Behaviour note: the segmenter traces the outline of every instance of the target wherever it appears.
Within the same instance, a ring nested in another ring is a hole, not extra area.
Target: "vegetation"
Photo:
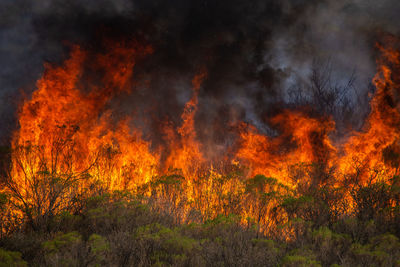
[[[327,171],[317,164],[300,164],[292,167],[295,187],[291,188],[279,183],[276,179],[259,175],[246,179],[244,175],[245,169],[235,165],[224,175],[215,175],[212,171],[197,180],[198,199],[192,200],[186,199],[182,193],[187,185],[179,170],[172,170],[172,174],[156,177],[135,190],[107,192],[98,184],[94,183],[84,191],[68,177],[78,177],[71,174],[62,175],[40,172],[41,182],[28,190],[40,190],[40,197],[26,205],[20,205],[18,190],[5,190],[0,195],[1,232],[0,247],[0,266],[234,266],[400,266],[400,180],[398,176],[382,179],[382,175],[375,175],[363,184],[353,177],[335,184],[325,175],[333,175],[331,170]],[[62,206],[44,205],[47,198],[56,203],[68,202]],[[12,189],[11,181],[6,179],[5,186]],[[83,173],[79,179],[87,179]]]

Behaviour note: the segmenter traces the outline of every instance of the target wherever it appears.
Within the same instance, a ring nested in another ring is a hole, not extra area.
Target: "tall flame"
[[[272,177],[276,177],[283,183],[290,184],[288,169],[291,165],[302,163],[309,163],[314,162],[324,164],[330,164],[335,155],[337,150],[332,144],[328,136],[334,129],[335,124],[331,119],[322,120],[324,119],[308,118],[303,112],[287,110],[271,119],[271,125],[276,126],[280,134],[276,137],[269,137],[258,133],[254,127],[250,127],[241,133],[242,145],[236,155],[240,159],[251,167],[253,175],[260,173]]]
[[[388,40],[387,46],[377,45],[382,55],[377,62],[378,67],[378,71],[373,80],[375,86],[377,91],[371,101],[371,111],[365,125],[365,130],[362,132],[356,132],[348,141],[344,146],[345,154],[339,161],[340,166],[343,173],[359,171],[361,167],[367,172],[364,176],[369,174],[368,171],[372,171],[377,168],[383,168],[387,171],[393,172],[397,170],[400,158],[394,152],[399,150],[399,129],[400,124],[399,101],[400,85],[399,81],[400,61],[400,54],[392,47],[394,40]]]
[[[201,152],[201,145],[196,138],[195,123],[195,118],[198,102],[198,96],[201,84],[207,75],[204,69],[192,79],[192,84],[193,94],[191,99],[186,104],[183,112],[181,116],[182,124],[177,130],[179,137],[173,137],[169,136],[169,142],[171,142],[170,154],[166,162],[167,166],[177,169],[181,169],[186,177],[192,176],[198,166],[200,166],[205,160]]]
[[[116,94],[129,91],[132,76],[136,58],[150,53],[152,48],[123,44],[112,46],[106,54],[98,55],[91,59],[95,69],[105,75],[101,78],[100,86],[93,84],[84,85],[80,82],[88,55],[79,47],[74,48],[69,59],[60,67],[54,67],[46,66],[46,71],[42,78],[37,82],[37,89],[33,94],[31,99],[26,101],[19,112],[19,121],[20,129],[14,134],[12,144],[14,149],[28,146],[41,152],[33,162],[18,153],[18,157],[13,160],[13,176],[22,187],[32,179],[39,170],[54,173],[72,172],[77,173],[82,172],[92,167],[97,168],[97,172],[91,173],[94,177],[101,180],[107,188],[112,189],[120,188],[147,181],[155,174],[155,167],[158,163],[158,155],[149,151],[149,144],[142,139],[139,131],[130,129],[129,119],[123,120],[114,126],[106,107],[109,100]],[[112,164],[106,161],[105,153],[115,151]],[[123,181],[122,171],[129,169],[130,182]]]
[[[27,187],[43,171],[53,174],[66,173],[87,173],[106,190],[133,189],[150,182],[156,177],[168,174],[171,169],[179,169],[184,179],[184,190],[179,197],[189,199],[197,209],[205,212],[212,206],[212,216],[224,211],[225,203],[218,203],[218,196],[223,194],[232,201],[235,196],[240,196],[244,191],[233,180],[224,184],[219,184],[222,173],[210,165],[207,172],[209,179],[201,185],[197,182],[205,165],[209,164],[202,152],[203,147],[196,134],[195,121],[201,85],[208,75],[204,69],[192,79],[192,97],[185,105],[181,117],[182,123],[177,130],[167,123],[163,129],[167,145],[159,151],[151,151],[151,142],[143,139],[141,130],[132,126],[131,116],[115,122],[107,104],[117,95],[131,93],[135,63],[137,59],[152,53],[151,47],[132,43],[109,44],[105,53],[91,54],[78,47],[73,48],[69,59],[60,67],[47,66],[44,75],[37,83],[37,89],[29,100],[24,101],[19,113],[19,129],[13,134],[12,145],[15,152],[12,159],[12,176],[25,198],[30,197]],[[354,132],[344,143],[335,143],[331,138],[335,130],[335,122],[329,117],[310,117],[305,110],[286,110],[268,120],[270,127],[276,131],[276,135],[268,136],[258,131],[254,126],[244,123],[240,124],[238,147],[232,157],[229,153],[223,158],[242,163],[250,168],[249,176],[260,174],[276,178],[280,182],[290,187],[295,186],[295,182],[290,179],[290,167],[299,163],[316,163],[326,169],[336,168],[333,179],[337,182],[350,175],[363,182],[377,170],[397,174],[400,163],[400,115],[399,111],[400,77],[400,54],[395,48],[379,46],[382,56],[378,61],[378,72],[373,80],[377,90],[371,101],[371,110],[362,132]],[[257,209],[250,207],[248,211],[242,211],[245,216]],[[167,153],[166,160],[161,160],[161,150]]]

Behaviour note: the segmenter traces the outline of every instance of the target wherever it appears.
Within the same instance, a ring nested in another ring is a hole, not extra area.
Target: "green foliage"
[[[292,169],[295,186],[291,189],[279,183],[277,179],[260,175],[246,179],[241,168],[237,167],[223,175],[215,174],[211,170],[192,182],[196,198],[189,201],[182,192],[188,186],[179,170],[170,170],[170,174],[154,177],[147,185],[132,191],[121,190],[112,192],[96,189],[93,194],[75,196],[82,198],[71,207],[60,209],[46,219],[46,228],[30,228],[27,220],[0,238],[0,258],[12,267],[12,261],[26,265],[22,259],[34,266],[234,266],[398,266],[400,257],[400,180],[398,176],[365,184],[335,185],[327,183],[331,170],[319,164],[302,164]],[[54,189],[68,183],[67,176],[60,174],[54,175],[44,170],[39,174],[47,179],[45,183]],[[0,204],[1,214],[7,214],[9,205],[14,204],[11,195],[0,194]],[[35,215],[35,206],[27,206],[33,210],[25,209]],[[347,204],[350,198],[353,202],[351,207]]]
[[[315,261],[314,259],[303,256],[297,255],[293,255],[291,256],[286,256],[283,261],[282,266],[285,267],[307,267],[311,266],[315,267],[319,267],[321,266],[319,262]]]
[[[282,267],[306,267],[310,266],[315,267],[322,267],[321,263],[316,260],[316,257],[311,250],[302,250],[304,249],[297,250],[297,249],[290,252],[289,253],[289,254],[284,257],[282,263]]]
[[[53,239],[45,242],[43,244],[46,265],[53,266],[77,266],[81,265],[86,266],[101,266],[104,264],[109,248],[109,244],[105,238],[96,234],[92,234],[87,241],[83,241],[82,235],[77,232],[71,232],[69,233],[56,235]]]
[[[311,220],[310,214],[315,211],[315,206],[314,208],[315,200],[312,196],[301,196],[297,197],[291,196],[287,196],[289,197],[284,198],[280,206],[288,215],[289,219],[298,218],[300,218],[304,220]]]
[[[227,216],[223,215],[219,215],[215,218],[210,220],[207,220],[204,225],[206,227],[220,225],[228,225],[235,224],[239,223],[240,218],[236,215],[235,214],[231,214]]]
[[[5,250],[1,248],[0,249],[0,267],[23,267],[28,266],[26,262],[21,258],[21,254],[20,252],[10,251]]]
[[[303,207],[314,201],[313,197],[309,196],[301,196],[297,197],[289,196],[287,199],[286,197],[281,205],[281,206],[287,210],[289,211],[287,212],[293,213],[302,207]]]
[[[364,245],[356,243],[351,246],[352,259],[354,264],[358,264],[364,266],[395,266],[396,262],[400,259],[400,244],[399,240],[396,236],[389,234],[382,234],[384,235],[377,236],[372,239],[370,243]]]
[[[105,238],[101,236],[96,234],[92,234],[89,238],[87,245],[89,249],[88,257],[92,259],[91,265],[96,266],[102,266],[106,258],[106,256],[109,251],[109,244]]]
[[[135,235],[136,239],[141,243],[151,243],[148,253],[152,263],[156,265],[163,264],[180,264],[187,262],[189,254],[198,246],[198,242],[194,239],[184,236],[180,233],[178,228],[171,229],[159,224],[151,224],[138,228]]]
[[[59,251],[70,247],[81,243],[82,242],[82,238],[80,234],[76,232],[70,232],[70,233],[58,235],[53,240],[47,241],[43,243],[43,247],[46,251],[46,252],[50,254],[59,252]]]
[[[255,250],[259,250],[263,251],[266,255],[271,263],[274,262],[278,262],[282,249],[283,251],[282,245],[277,244],[277,243],[272,240],[260,238],[253,238],[255,239],[251,239],[251,241]]]
[[[340,262],[340,261],[348,251],[350,247],[352,241],[349,235],[343,234],[339,234],[332,231],[326,227],[322,227],[317,230],[314,230],[312,234],[312,247],[315,252],[318,259],[324,266],[328,266],[332,264]]]

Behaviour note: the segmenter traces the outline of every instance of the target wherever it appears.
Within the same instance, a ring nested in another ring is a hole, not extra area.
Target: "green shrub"
[[[189,257],[194,249],[198,247],[198,242],[194,239],[182,235],[177,228],[172,229],[156,223],[138,228],[134,238],[141,244],[141,246],[147,250],[147,255],[151,260],[151,264],[176,264],[180,265],[188,262]]]
[[[86,242],[82,238],[80,234],[76,232],[71,232],[66,234],[60,234],[51,240],[44,242],[43,246],[45,254],[45,261],[47,266],[100,266],[104,265],[109,247],[108,243],[105,238],[99,235],[92,234]]]
[[[282,267],[322,267],[321,263],[316,260],[316,257],[311,250],[308,250],[302,249],[300,250],[294,250],[284,257],[282,263]]]
[[[319,259],[324,266],[329,266],[336,263],[340,263],[341,260],[349,250],[352,241],[350,236],[343,234],[339,234],[332,232],[328,227],[322,227],[317,230],[314,230],[312,236],[312,243],[313,249],[316,254],[318,261]]]
[[[23,267],[27,266],[27,262],[26,262],[21,258],[21,254],[20,252],[10,251],[5,250],[1,248],[0,249],[0,267]]]

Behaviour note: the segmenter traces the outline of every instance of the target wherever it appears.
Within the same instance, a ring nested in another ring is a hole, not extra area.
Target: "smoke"
[[[1,138],[8,137],[15,124],[14,116],[23,90],[28,96],[35,88],[35,81],[42,75],[44,62],[59,64],[67,57],[71,44],[78,44],[89,50],[101,49],[100,43],[106,39],[137,39],[154,47],[154,53],[138,63],[135,69],[137,82],[135,90],[130,97],[118,100],[112,105],[118,107],[120,113],[151,114],[150,122],[143,119],[135,122],[143,127],[145,135],[155,135],[160,121],[168,120],[176,126],[180,123],[180,114],[185,103],[191,97],[190,80],[199,69],[205,67],[209,73],[199,95],[199,108],[196,117],[199,138],[215,144],[224,145],[229,127],[241,119],[256,125],[262,132],[271,133],[265,119],[276,109],[289,103],[288,90],[301,84],[306,89],[315,62],[331,62],[331,82],[344,85],[355,70],[357,80],[348,95],[350,99],[366,93],[369,83],[375,72],[375,54],[374,45],[382,33],[399,34],[400,22],[397,18],[400,10],[400,2],[393,0],[370,1],[354,0],[306,0],[202,1],[172,0],[168,1],[120,0],[63,1],[59,0],[3,0],[0,4],[0,60],[2,67],[0,71],[0,114]]]

